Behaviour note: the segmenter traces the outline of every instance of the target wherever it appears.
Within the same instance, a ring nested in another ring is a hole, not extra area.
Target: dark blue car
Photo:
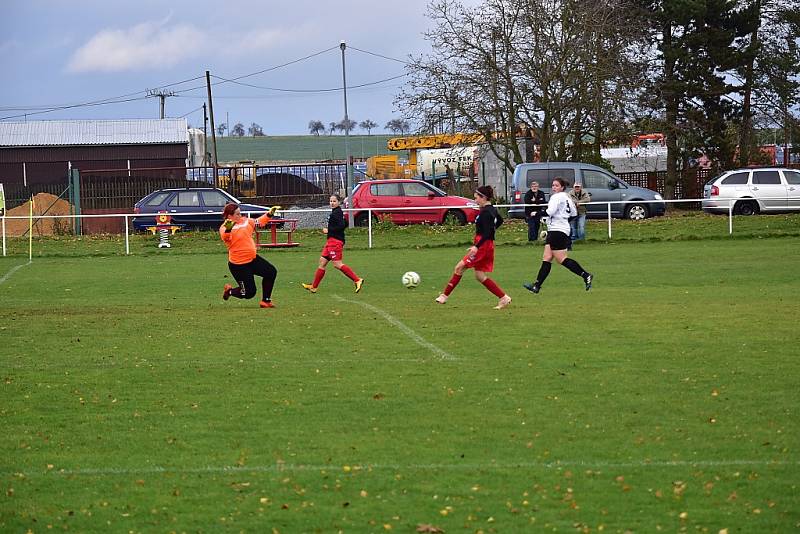
[[[134,209],[136,216],[133,220],[134,230],[142,230],[155,225],[155,215],[148,215],[166,211],[171,217],[171,223],[181,224],[188,228],[218,229],[222,222],[222,212],[226,204],[231,203],[239,204],[242,214],[247,214],[251,217],[258,217],[264,214],[269,208],[262,206],[242,203],[230,194],[221,189],[208,187],[204,188],[161,189],[150,193],[135,204]]]

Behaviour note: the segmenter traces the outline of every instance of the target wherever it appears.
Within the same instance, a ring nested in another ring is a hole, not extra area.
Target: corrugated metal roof
[[[0,122],[0,147],[99,145],[142,144],[161,144],[188,143],[187,121],[183,118],[178,119],[136,119],[114,120],[68,120],[52,121]]]

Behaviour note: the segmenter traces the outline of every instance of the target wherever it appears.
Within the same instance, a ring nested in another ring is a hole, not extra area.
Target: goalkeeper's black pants
[[[230,294],[236,298],[247,299],[253,298],[257,292],[254,276],[262,276],[263,301],[271,301],[271,295],[277,274],[277,269],[269,262],[261,256],[257,255],[252,261],[246,264],[234,264],[229,262],[229,270],[238,283],[238,288],[234,288]]]

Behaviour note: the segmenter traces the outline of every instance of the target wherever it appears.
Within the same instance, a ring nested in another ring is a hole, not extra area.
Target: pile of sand
[[[47,236],[57,234],[61,235],[71,233],[74,227],[73,218],[49,218],[37,220],[37,216],[44,216],[71,215],[71,207],[70,203],[54,195],[47,193],[39,193],[34,196],[33,217],[33,236]],[[5,219],[6,236],[18,237],[25,235],[29,228],[30,200],[22,205],[6,211],[6,217],[25,217],[25,219]]]

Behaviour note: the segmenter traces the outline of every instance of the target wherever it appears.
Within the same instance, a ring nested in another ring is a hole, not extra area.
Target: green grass
[[[657,219],[646,225],[615,223],[620,239],[606,243],[602,223],[591,223],[589,244],[579,244],[571,255],[597,276],[594,289],[587,293],[574,275],[556,266],[539,296],[520,288],[538,267],[541,248],[518,239],[522,224],[501,229],[494,279],[515,298],[508,310],[492,310],[496,300],[468,274],[445,307],[432,302],[468,243],[468,230],[449,228],[385,228],[376,234],[376,249],[367,251],[364,231],[350,231],[345,260],[368,281],[358,296],[347,279],[331,268],[318,295],[307,294],[297,284],[311,278],[322,241],[319,234],[304,234],[301,248],[264,253],[279,268],[274,310],[260,310],[255,301],[221,301],[221,287],[229,279],[223,247],[213,235],[183,235],[170,250],[156,250],[153,239],[140,236],[132,257],[121,256],[117,240],[36,240],[37,257],[27,265],[27,254],[0,258],[0,356],[0,423],[1,531],[150,531],[411,532],[424,523],[452,532],[602,531],[609,532],[699,531],[786,532],[800,525],[800,436],[796,321],[800,240],[789,217],[737,219],[735,238],[726,237],[726,218]],[[420,272],[423,286],[411,292],[400,287],[400,276],[406,269]],[[705,224],[712,238],[698,240]]]
[[[235,163],[242,160],[273,161],[296,161],[301,162],[335,160],[344,160],[346,154],[345,137],[342,133],[337,135],[297,136],[231,137],[217,137],[218,158],[219,162]],[[388,151],[386,142],[396,135],[376,134],[374,135],[350,135],[348,140],[351,156],[362,159],[379,154],[396,154],[407,158],[407,151]]]

